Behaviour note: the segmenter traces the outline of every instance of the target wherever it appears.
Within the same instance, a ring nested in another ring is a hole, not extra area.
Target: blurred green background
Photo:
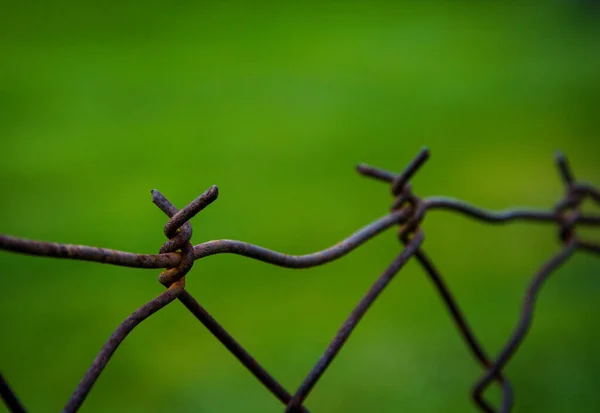
[[[433,156],[412,182],[419,195],[450,195],[490,209],[518,206],[550,208],[564,191],[552,161],[555,149],[564,150],[579,178],[600,184],[600,39],[599,14],[582,2],[551,2],[536,5],[490,2],[239,4],[3,2],[0,11],[0,128],[1,178],[0,232],[30,238],[152,253],[163,244],[165,216],[151,203],[150,190],[156,187],[181,208],[214,183],[220,187],[220,198],[193,220],[194,243],[223,238],[239,239],[287,253],[302,254],[326,248],[387,212],[392,200],[387,186],[358,176],[354,168],[359,161],[398,171],[426,144]],[[125,317],[163,290],[154,271],[0,253],[0,370],[32,412],[59,411],[110,334]],[[458,336],[439,298],[418,266],[411,262],[382,294],[306,402],[313,412],[476,412],[468,393],[481,371]],[[214,256],[197,263],[187,278],[188,290],[291,392],[298,387],[355,304],[401,248],[392,230],[343,259],[311,270],[287,270],[233,255]],[[83,412],[282,412],[282,406],[177,301],[140,325],[119,349],[82,407]],[[594,412],[600,402],[599,259],[579,253],[545,285],[528,339],[507,369],[516,391],[516,412]],[[490,227],[447,212],[432,212],[427,218],[425,248],[440,269],[490,355],[497,352],[517,321],[523,293],[531,275],[559,246],[554,226],[522,223]],[[488,393],[497,401],[497,388]]]

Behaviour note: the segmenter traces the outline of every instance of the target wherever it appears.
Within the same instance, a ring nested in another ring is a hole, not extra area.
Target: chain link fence
[[[152,269],[165,268],[158,278],[166,290],[126,318],[111,335],[65,405],[63,412],[77,412],[118,347],[137,325],[175,300],[179,300],[285,407],[285,413],[308,412],[305,401],[370,307],[394,277],[412,257],[418,262],[437,290],[473,357],[481,366],[484,372],[473,384],[471,398],[480,410],[487,413],[510,412],[513,406],[513,389],[503,370],[525,338],[533,319],[535,303],[542,286],[554,271],[578,251],[600,255],[600,244],[577,237],[577,225],[600,226],[600,215],[587,215],[581,212],[581,204],[588,199],[600,205],[600,191],[592,185],[576,181],[565,157],[559,153],[555,159],[565,187],[564,197],[550,210],[512,209],[497,212],[478,208],[462,201],[443,197],[421,198],[413,193],[409,180],[429,158],[429,150],[423,149],[401,173],[397,174],[367,165],[358,165],[359,174],[390,184],[394,199],[389,213],[330,248],[312,254],[297,256],[284,254],[240,241],[228,240],[209,241],[195,246],[191,244],[192,229],[189,220],[217,199],[218,189],[214,185],[180,211],[157,190],[152,191],[153,202],[170,218],[163,229],[167,240],[160,249],[159,254],[137,254],[95,247],[28,240],[0,234],[0,249],[30,255],[92,261],[121,266]],[[185,276],[197,260],[215,254],[232,253],[286,268],[307,268],[328,263],[349,253],[367,241],[393,226],[399,226],[398,237],[403,249],[357,304],[295,393],[290,393],[251,356],[201,305],[185,288]],[[517,325],[496,358],[490,358],[477,339],[440,274],[423,248],[424,236],[421,223],[429,211],[440,209],[453,211],[469,218],[493,224],[509,223],[516,220],[548,223],[557,227],[561,249],[543,264],[532,278],[523,298],[522,309]],[[26,412],[25,408],[4,378],[0,374],[0,395],[11,412]],[[495,382],[502,388],[502,398],[499,406],[494,406],[484,397],[487,388]]]

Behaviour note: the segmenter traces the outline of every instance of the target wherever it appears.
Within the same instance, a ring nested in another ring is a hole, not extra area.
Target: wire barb
[[[253,375],[283,403],[287,404],[292,398],[291,394],[260,365],[186,290],[176,297]],[[177,236],[174,228],[179,225],[189,225],[182,217],[189,219],[217,198],[216,186],[213,186],[189,205],[180,211],[165,197],[156,190],[153,190],[153,201],[170,219],[165,226],[165,234],[173,239]],[[193,255],[191,245],[188,238],[182,250],[184,257],[178,267],[168,269],[159,276],[159,281],[167,287],[178,277],[184,277],[193,264]],[[186,233],[191,235],[191,225]],[[303,408],[301,412],[309,412]],[[180,233],[184,232],[183,228]]]
[[[218,198],[218,187],[212,186],[180,211],[158,190],[152,190],[152,200],[169,218],[163,229],[167,241],[160,247],[159,254],[139,254],[96,247],[29,240],[0,234],[0,249],[36,256],[81,260],[137,268],[164,268],[158,280],[168,289],[141,307],[123,321],[106,342],[68,401],[63,411],[70,413],[78,410],[121,343],[144,320],[177,299],[212,333],[214,337],[284,405],[287,413],[308,411],[304,404],[310,393],[336,357],[368,310],[403,266],[414,257],[431,281],[474,359],[485,371],[473,387],[471,394],[476,406],[486,413],[509,412],[514,404],[513,389],[503,370],[523,342],[533,320],[535,302],[545,281],[578,250],[600,256],[600,244],[582,239],[576,234],[579,226],[600,226],[600,215],[584,214],[580,208],[587,198],[600,206],[600,191],[590,184],[576,181],[566,157],[560,151],[556,156],[556,164],[565,187],[565,196],[550,210],[519,208],[495,211],[479,208],[463,201],[445,197],[420,198],[413,193],[410,180],[429,158],[429,150],[424,147],[400,174],[362,164],[356,167],[360,174],[390,184],[393,199],[390,212],[329,248],[308,255],[289,255],[237,240],[214,240],[191,246],[192,227],[188,221]],[[358,303],[293,396],[217,322],[185,288],[185,278],[196,260],[223,253],[235,254],[285,268],[309,268],[339,259],[394,225],[398,227],[398,237],[404,248]],[[523,306],[518,324],[495,360],[491,360],[478,340],[441,275],[423,249],[424,233],[421,224],[428,212],[437,210],[453,212],[485,223],[502,224],[519,221],[555,224],[563,249],[544,264],[532,279],[523,301]],[[9,411],[21,413],[26,410],[0,374],[0,394]],[[485,391],[494,381],[502,388],[502,398],[499,410],[484,398]]]
[[[217,186],[213,185],[197,198],[181,210],[175,213],[167,223],[164,228],[165,235],[170,238],[174,236],[177,229],[192,218],[199,212],[216,200],[218,196],[218,190]],[[153,200],[160,208],[168,208],[166,198],[156,190],[152,190]]]
[[[391,172],[365,164],[357,164],[357,170],[361,175],[379,180],[385,182],[391,182],[395,179],[397,175]]]
[[[567,187],[571,186],[574,181],[574,176],[571,169],[566,156],[562,152],[558,151],[555,158],[558,169],[562,179],[564,183]]]
[[[392,183],[392,194],[399,195],[403,191],[405,186],[412,177],[424,164],[429,158],[430,154],[429,150],[425,146],[419,153],[399,176],[396,177]]]

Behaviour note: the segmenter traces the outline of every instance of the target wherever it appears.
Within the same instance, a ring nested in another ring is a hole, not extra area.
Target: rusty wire
[[[405,264],[414,257],[433,283],[466,345],[484,371],[472,388],[473,402],[486,413],[510,412],[514,403],[512,386],[502,371],[522,343],[532,323],[535,303],[543,284],[556,269],[578,250],[600,255],[600,244],[581,239],[576,234],[576,225],[600,226],[600,215],[586,215],[581,212],[580,206],[587,198],[600,205],[600,191],[590,184],[577,182],[564,155],[558,154],[556,160],[560,175],[566,187],[565,195],[552,210],[518,209],[490,211],[447,197],[420,198],[413,193],[409,181],[430,156],[426,147],[409,164],[402,173],[398,174],[362,164],[356,168],[360,174],[390,184],[394,198],[390,212],[332,247],[315,253],[298,256],[284,254],[244,242],[232,240],[209,241],[195,246],[191,244],[192,229],[189,220],[217,199],[219,190],[214,185],[180,211],[157,190],[152,190],[152,200],[169,218],[163,229],[167,240],[156,254],[140,254],[94,247],[37,241],[0,234],[0,249],[24,254],[89,261],[136,268],[164,268],[158,279],[167,288],[164,292],[141,307],[123,321],[113,333],[87,371],[65,406],[62,412],[77,412],[118,347],[137,325],[175,300],[180,301],[284,406],[287,413],[308,411],[304,404],[311,391],[330,365],[370,307]],[[344,256],[375,236],[395,225],[399,227],[398,238],[404,248],[372,286],[352,311],[320,358],[295,393],[291,394],[256,361],[193,297],[185,288],[185,277],[197,260],[212,255],[226,253],[239,255],[286,268],[307,268],[327,263]],[[524,297],[520,318],[513,332],[495,359],[491,359],[477,339],[440,273],[422,247],[425,237],[421,224],[427,212],[438,209],[453,211],[484,222],[498,224],[519,220],[553,223],[558,227],[558,237],[563,247],[541,267],[532,279]],[[8,409],[13,412],[27,411],[0,373],[0,395]],[[484,392],[495,381],[501,387],[503,396],[499,407],[495,407],[485,399]]]

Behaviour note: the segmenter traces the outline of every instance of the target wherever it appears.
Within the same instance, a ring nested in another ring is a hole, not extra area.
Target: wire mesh
[[[330,248],[315,253],[298,256],[285,254],[240,241],[230,240],[209,241],[195,246],[191,245],[192,228],[189,220],[217,199],[219,190],[214,185],[180,211],[158,190],[152,190],[152,200],[169,218],[163,229],[167,240],[156,254],[139,254],[94,247],[29,240],[7,235],[0,235],[0,249],[30,255],[90,261],[128,267],[155,269],[164,268],[158,279],[166,290],[137,310],[123,321],[106,342],[65,405],[63,412],[77,412],[118,347],[137,325],[175,300],[180,301],[285,407],[285,412],[308,412],[305,401],[370,307],[394,277],[410,259],[414,258],[432,281],[472,355],[485,371],[474,383],[471,393],[474,403],[481,411],[489,413],[510,412],[514,403],[513,390],[503,370],[523,342],[532,323],[536,300],[544,282],[577,251],[600,254],[600,244],[577,237],[577,225],[600,226],[600,216],[581,213],[581,204],[588,199],[600,205],[600,191],[590,184],[576,181],[565,156],[559,152],[556,157],[557,168],[565,186],[565,194],[551,210],[513,209],[498,212],[479,208],[459,200],[442,197],[421,198],[413,193],[409,181],[429,158],[429,151],[424,147],[400,175],[361,163],[357,168],[360,174],[390,184],[394,198],[390,213],[371,223]],[[294,393],[290,393],[217,322],[185,288],[185,276],[193,266],[195,261],[211,255],[226,253],[235,254],[285,268],[307,268],[327,263],[342,257],[392,226],[398,226],[398,239],[404,248],[356,305],[320,358]],[[556,225],[561,249],[544,263],[532,278],[524,296],[518,323],[495,359],[490,358],[475,336],[443,278],[423,249],[424,235],[421,224],[427,212],[440,209],[452,211],[486,223],[506,223],[517,220],[542,222]],[[0,395],[8,409],[13,412],[27,411],[0,373]],[[486,390],[495,381],[502,390],[502,398],[497,408],[484,398]]]

